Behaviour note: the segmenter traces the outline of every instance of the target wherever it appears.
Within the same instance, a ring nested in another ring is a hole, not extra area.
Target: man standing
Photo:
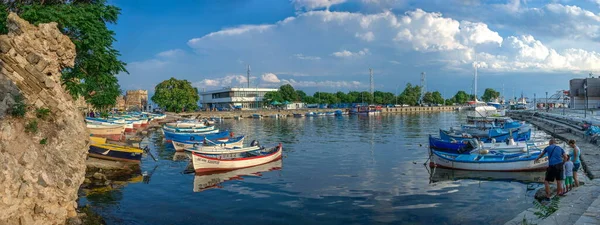
[[[550,197],[550,190],[549,183],[554,181],[556,178],[557,190],[557,195],[562,196],[564,195],[562,188],[562,181],[564,180],[563,173],[563,162],[567,160],[567,157],[565,152],[561,147],[557,146],[554,137],[549,142],[549,146],[544,149],[540,155],[535,159],[536,164],[543,155],[548,154],[548,160],[549,166],[547,169],[545,176],[545,190],[547,199],[551,198]]]

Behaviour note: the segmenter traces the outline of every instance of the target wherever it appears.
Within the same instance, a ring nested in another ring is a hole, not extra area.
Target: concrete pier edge
[[[535,213],[539,209],[532,207],[524,211],[505,223],[505,225],[526,224],[558,224],[562,225],[573,224],[600,224],[600,179],[592,179],[600,175],[600,169],[597,167],[600,162],[600,147],[589,142],[583,131],[577,129],[578,122],[564,117],[556,118],[549,114],[541,113],[536,113],[532,111],[517,111],[508,113],[512,118],[526,121],[547,132],[555,137],[566,141],[570,139],[575,139],[582,150],[582,166],[587,174],[592,180],[586,182],[585,185],[578,187],[567,193],[565,197],[561,197],[557,211],[550,216],[544,219],[540,219]]]

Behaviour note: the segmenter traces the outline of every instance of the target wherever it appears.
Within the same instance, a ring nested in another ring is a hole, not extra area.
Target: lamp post
[[[547,113],[549,111],[548,100],[548,92],[544,92],[546,93],[546,98],[545,103],[546,101],[545,105]]]

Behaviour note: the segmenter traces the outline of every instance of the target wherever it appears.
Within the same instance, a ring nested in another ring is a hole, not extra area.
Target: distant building
[[[115,108],[120,111],[125,111],[126,109],[126,104],[124,96],[121,96],[121,95],[117,97],[116,102]]]
[[[129,90],[126,92],[125,101],[125,109],[128,110],[140,110],[144,111],[147,110],[148,104],[148,91],[146,90]]]
[[[284,105],[284,108],[287,109],[299,109],[306,108],[306,104],[301,102],[294,102]]]
[[[570,80],[570,89],[569,93],[570,101],[570,107],[576,109],[585,109],[585,99],[586,93],[584,86],[587,85],[587,95],[588,103],[587,107],[588,109],[600,107],[600,78],[585,78],[583,79],[574,79]]]
[[[203,108],[214,109],[212,108],[223,109],[232,109],[236,108],[245,109],[256,109],[261,107],[264,95],[268,92],[275,91],[279,89],[267,88],[226,88],[218,90],[207,91],[200,93],[202,106]]]

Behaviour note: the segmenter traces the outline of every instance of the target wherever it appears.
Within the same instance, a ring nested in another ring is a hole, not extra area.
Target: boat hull
[[[274,148],[276,148],[272,153],[265,155],[236,159],[221,159],[210,157],[204,156],[201,154],[196,153],[192,153],[192,159],[194,168],[196,173],[204,173],[218,171],[226,171],[231,170],[251,167],[268,163],[276,160],[281,159],[282,150],[282,146],[280,145]]]
[[[260,176],[260,172],[265,172],[279,170],[282,168],[282,163],[281,159],[272,162],[261,165],[256,166],[243,169],[238,169],[229,171],[209,173],[200,174],[196,174],[194,178],[194,183],[193,192],[200,192],[206,190],[220,187],[220,184],[229,180],[238,180],[243,179],[242,176]]]
[[[211,139],[218,139],[231,136],[230,135],[230,131],[226,131],[218,132],[218,130],[215,130],[215,132],[201,133],[181,133],[171,132],[164,130],[163,130],[165,138],[166,139],[170,141],[172,140],[181,141],[190,141],[203,140],[204,138]]]
[[[185,149],[194,148],[194,145],[198,146],[203,146],[205,142],[201,141],[193,142],[185,142],[177,141],[173,140],[172,143],[177,153],[178,152],[183,152]],[[238,140],[231,142],[228,141],[232,140],[227,137],[223,137],[225,138],[213,140],[212,142],[221,143],[223,143],[226,147],[231,148],[233,148],[237,147],[242,148],[243,146],[244,138],[246,137],[238,138],[237,137]]]
[[[432,152],[431,157],[430,167],[439,167],[451,169],[465,170],[478,171],[490,171],[509,172],[532,171],[541,171],[545,170],[548,166],[548,158],[546,157],[541,158],[538,162],[535,162],[533,158],[531,160],[499,161],[468,161],[454,160],[447,157],[435,151],[430,151]]]
[[[142,152],[131,153],[133,152],[127,152],[112,150],[109,148],[102,147],[102,145],[90,145],[89,151],[88,152],[90,157],[91,157],[110,160],[117,161],[137,163],[141,162],[140,161],[142,156]]]

